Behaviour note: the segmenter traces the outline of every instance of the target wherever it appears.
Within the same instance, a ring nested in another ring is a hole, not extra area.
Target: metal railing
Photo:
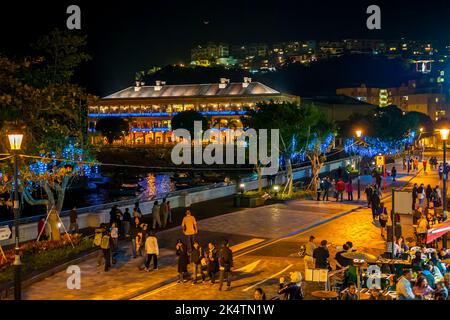
[[[215,189],[227,186],[232,186],[236,183],[229,183],[221,182],[208,185],[179,190],[163,194],[158,195],[158,197],[145,199],[140,196],[130,199],[105,203],[106,204],[95,205],[87,207],[77,208],[77,214],[100,212],[99,211],[110,209],[113,205],[122,206],[134,205],[135,202],[143,202],[160,200],[164,198],[169,198],[179,196],[188,193],[193,193]],[[30,217],[25,217],[20,219],[20,224],[24,224],[38,221],[42,218],[46,218],[46,214],[42,214]],[[335,163],[348,161],[350,157],[324,163],[324,166],[330,166]],[[239,182],[249,182],[256,181],[258,177],[243,177]],[[310,170],[311,166],[309,165],[299,168],[293,169],[293,173],[297,173],[300,171]],[[12,225],[14,220],[7,220],[0,222],[0,226],[5,225]],[[60,215],[62,217],[69,216],[71,210],[63,210]],[[286,171],[277,172],[277,176],[284,176]]]

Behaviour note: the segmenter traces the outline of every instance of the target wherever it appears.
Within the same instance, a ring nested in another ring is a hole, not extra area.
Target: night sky
[[[163,66],[170,63],[189,62],[190,49],[194,44],[212,41],[221,41],[233,44],[256,42],[269,43],[292,40],[358,38],[396,39],[401,38],[436,40],[450,40],[450,0],[432,0],[416,2],[406,1],[364,1],[243,1],[222,0],[208,1],[175,1],[171,0],[123,1],[44,1],[33,2],[9,1],[0,5],[0,51],[15,55],[30,54],[28,45],[38,36],[56,28],[65,29],[67,16],[66,9],[69,4],[79,4],[82,11],[82,32],[88,36],[88,52],[94,59],[85,65],[78,74],[79,81],[94,93],[102,96],[132,84],[135,72],[156,65]],[[366,29],[366,7],[371,4],[380,4],[382,17],[382,30],[373,31]]]

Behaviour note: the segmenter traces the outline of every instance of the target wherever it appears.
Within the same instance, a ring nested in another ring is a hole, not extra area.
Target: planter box
[[[235,195],[234,200],[234,206],[239,207],[244,207],[251,208],[261,206],[265,204],[266,198],[262,196],[258,197],[253,197],[243,196],[239,194],[240,195]]]

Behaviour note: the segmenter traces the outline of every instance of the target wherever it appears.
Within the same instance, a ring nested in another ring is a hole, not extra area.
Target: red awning
[[[444,222],[436,225],[429,229],[427,234],[426,237],[426,242],[427,244],[439,238],[450,231],[450,220],[447,220]]]

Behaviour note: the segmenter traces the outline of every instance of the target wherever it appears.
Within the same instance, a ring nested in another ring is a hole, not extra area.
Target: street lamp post
[[[421,142],[421,137],[424,129],[422,126],[419,130],[420,132],[419,137],[418,141],[419,139],[419,144],[421,148],[421,160],[423,160],[423,156],[424,146],[422,140]]]
[[[443,162],[444,166],[443,183],[443,215],[446,216],[447,204],[447,175],[448,173],[446,169],[447,168],[446,163],[446,143],[449,137],[450,131],[450,130],[447,125],[444,127],[439,129],[440,134],[443,141]],[[443,246],[446,250],[447,244],[447,236],[446,234],[442,237]]]
[[[358,195],[358,200],[362,199],[361,198],[360,178],[361,172],[361,160],[359,155],[358,160],[358,179],[357,183]],[[362,130],[357,129],[355,133],[356,133],[356,138],[357,136],[358,140],[361,138],[362,134]]]
[[[14,218],[15,240],[15,249],[14,272],[14,296],[15,300],[21,300],[21,263],[19,245],[19,227],[20,209],[19,202],[18,179],[18,152],[21,148],[21,145],[23,137],[23,133],[14,132],[8,133],[8,138],[10,145],[11,150],[13,154],[14,160],[14,183],[13,204]]]

